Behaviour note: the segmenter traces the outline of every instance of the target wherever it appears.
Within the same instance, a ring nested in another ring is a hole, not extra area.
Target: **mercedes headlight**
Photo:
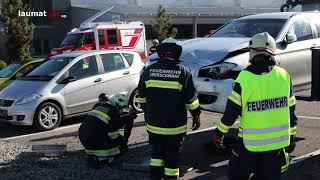
[[[233,69],[238,66],[237,65],[232,63],[222,63],[214,65],[204,67],[200,69],[198,77],[207,77],[213,79],[225,79],[232,78],[232,69]]]
[[[34,101],[42,97],[40,96],[42,95],[36,94],[33,94],[25,96],[24,97],[17,101],[16,105],[20,105],[29,103]]]

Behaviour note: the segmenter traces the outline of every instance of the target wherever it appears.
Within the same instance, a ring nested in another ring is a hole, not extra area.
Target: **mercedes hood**
[[[30,94],[38,93],[40,94],[46,87],[49,83],[49,81],[35,81],[19,80],[15,80],[9,85],[1,91],[0,96],[0,98],[10,99],[15,100],[17,100],[27,95],[32,95]]]

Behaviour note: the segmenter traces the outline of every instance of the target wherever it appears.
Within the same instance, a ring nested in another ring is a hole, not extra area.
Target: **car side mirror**
[[[23,74],[18,72],[15,76],[16,79],[22,77],[23,75]]]
[[[70,77],[67,77],[60,82],[58,83],[61,84],[68,84],[68,83],[76,81],[76,78],[72,76],[68,76]]]
[[[295,34],[287,34],[285,40],[286,43],[289,44],[293,43],[293,42],[297,41],[297,38]]]

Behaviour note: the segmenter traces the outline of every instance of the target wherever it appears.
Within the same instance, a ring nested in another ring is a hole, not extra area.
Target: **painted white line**
[[[17,136],[12,137],[4,138],[1,139],[0,137],[0,140],[11,140],[21,138],[32,136],[44,134],[50,134],[50,133],[66,129],[70,128],[74,128],[75,127],[80,126],[81,123],[76,124],[57,128],[53,130],[48,131],[40,132],[29,134]]]
[[[299,118],[309,119],[313,119],[320,120],[320,117],[316,117],[304,116],[296,116]]]
[[[292,159],[290,163],[291,164],[295,164],[310,158],[316,156],[320,154],[320,150],[319,150],[312,152],[305,155],[300,156]]]
[[[2,138],[2,139],[0,137],[0,140],[12,140],[15,139],[28,137],[31,136],[39,135],[43,134],[47,134],[61,130],[63,130],[76,127],[81,125],[81,123],[77,123],[77,124],[70,125],[62,127],[59,127],[55,129],[48,131],[34,133],[23,135],[15,136],[6,138]],[[139,113],[141,114],[137,114],[137,116],[140,116],[144,114],[145,113]]]

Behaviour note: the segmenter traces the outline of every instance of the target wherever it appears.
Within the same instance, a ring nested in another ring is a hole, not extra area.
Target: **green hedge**
[[[0,70],[4,69],[7,65],[7,63],[5,61],[1,60],[0,61]]]

